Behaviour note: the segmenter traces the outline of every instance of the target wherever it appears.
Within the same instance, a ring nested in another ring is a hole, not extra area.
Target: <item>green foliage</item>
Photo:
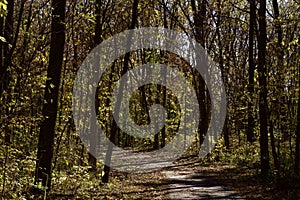
[[[43,192],[41,199],[44,199],[46,188],[34,184],[34,180],[39,129],[42,119],[41,113],[49,59],[49,46],[51,34],[51,2],[25,1],[23,14],[20,10],[20,1],[15,1],[13,30],[16,46],[12,53],[12,63],[7,69],[8,90],[4,92],[0,98],[0,164],[0,195],[4,199],[31,199],[35,195],[30,193],[31,188],[40,188]],[[244,11],[249,9],[248,1],[206,1],[208,9],[204,27],[205,46],[212,58],[218,66],[224,65],[222,70],[228,101],[227,126],[229,137],[230,149],[225,149],[224,138],[220,139],[206,161],[258,168],[260,159],[259,142],[258,94],[260,90],[258,86],[258,73],[255,69],[254,80],[254,94],[247,92],[248,84],[248,50],[249,14]],[[92,172],[88,162],[88,154],[77,134],[71,118],[71,105],[74,80],[79,66],[94,46],[95,12],[95,2],[82,0],[67,1],[66,42],[64,56],[62,82],[60,90],[59,111],[57,118],[53,164],[52,191],[46,193],[47,198],[54,194],[78,195],[80,199],[89,199],[94,191],[104,189],[111,193],[121,187],[121,181],[113,179],[114,183],[104,186],[101,181],[103,163],[98,162],[96,172]],[[267,76],[269,127],[272,121],[273,127],[275,148],[280,164],[279,170],[275,168],[273,156],[270,156],[272,170],[271,174],[289,177],[293,175],[295,152],[295,138],[299,82],[299,18],[299,5],[294,1],[286,1],[280,7],[280,18],[276,21],[268,14],[268,39],[266,60],[267,64]],[[194,38],[198,29],[191,7],[190,1],[149,1],[138,4],[138,27],[163,26],[182,32]],[[130,115],[137,124],[149,124],[148,110],[155,103],[165,104],[168,114],[165,129],[167,143],[171,141],[180,123],[181,109],[176,96],[169,90],[153,85],[148,85],[135,92],[131,98]],[[128,29],[133,1],[105,1],[101,7],[101,36],[103,40]],[[104,74],[99,84],[98,122],[109,136],[112,118],[111,95],[116,82],[120,79],[124,57],[120,57]],[[193,70],[186,61],[170,52],[165,52],[152,49],[144,49],[130,52],[130,69],[149,62],[166,64],[179,71],[190,83],[195,85]],[[117,145],[139,151],[151,151],[156,138],[138,139],[130,137],[121,131]],[[248,102],[253,103],[254,144],[246,143],[246,136],[248,121]],[[0,0],[0,18],[5,21],[7,12],[7,0]],[[199,151],[199,136],[188,151],[188,155],[196,155]],[[280,24],[283,31],[283,41],[279,44],[276,29]],[[1,51],[7,42],[3,32],[5,27],[1,25],[2,31],[0,37]],[[255,37],[254,61],[257,65],[257,38]],[[157,141],[161,144],[162,130]],[[269,7],[269,12],[273,15],[273,9]],[[10,142],[4,140],[8,134]],[[7,48],[11,50],[13,43]],[[206,104],[210,101],[207,97]]]
[[[1,36],[0,37],[0,41],[6,43],[7,42],[5,38]]]
[[[30,187],[33,186],[34,175],[35,161],[35,154],[31,154],[25,155],[20,149],[5,145],[1,145],[0,157],[1,163],[3,163],[2,173],[0,175],[2,194],[4,194],[3,198],[8,199],[18,199],[25,198],[24,191],[29,190]]]
[[[0,3],[0,17],[2,17],[6,14],[7,8],[7,0],[1,0]]]
[[[242,145],[239,145],[229,153],[225,154],[227,155],[226,158],[229,162],[230,163],[243,166],[253,166],[258,165],[260,160],[259,149],[258,151],[259,147],[258,144],[254,145],[250,145],[249,143],[246,143]]]

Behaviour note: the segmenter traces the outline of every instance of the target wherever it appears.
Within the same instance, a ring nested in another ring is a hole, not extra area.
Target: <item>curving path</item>
[[[240,197],[234,192],[214,182],[212,177],[206,174],[199,172],[194,172],[197,170],[190,169],[185,166],[173,167],[162,171],[167,179],[166,192],[167,190],[167,198],[170,199],[186,200],[197,199],[217,199],[221,200],[230,199],[240,200],[244,199]]]
[[[192,158],[187,161],[179,161],[174,163],[170,162],[158,162],[160,163],[150,162],[149,164],[149,158],[141,154],[137,154],[129,156],[123,154],[123,152],[114,151],[114,156],[119,157],[125,157],[131,161],[130,163],[134,163],[134,160],[143,160],[145,161],[144,165],[140,165],[140,169],[144,168],[149,170],[149,168],[156,169],[164,165],[164,169],[159,170],[162,175],[164,175],[165,179],[161,185],[160,185],[158,190],[164,191],[164,195],[159,195],[154,198],[156,199],[176,199],[180,200],[205,199],[217,199],[222,200],[231,199],[240,200],[244,199],[239,196],[233,191],[215,182],[212,174],[206,173],[199,171],[203,168],[197,159]],[[130,165],[125,165],[127,164],[121,162],[116,165],[119,169],[125,168],[130,170]],[[134,171],[134,168],[131,169]]]

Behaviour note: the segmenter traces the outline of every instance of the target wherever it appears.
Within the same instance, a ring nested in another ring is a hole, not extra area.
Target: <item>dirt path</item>
[[[192,173],[189,171],[164,171],[163,173],[165,174],[169,182],[167,193],[169,199],[214,199],[243,199],[238,197],[236,193],[225,188],[212,181],[212,178],[208,176],[202,174]]]
[[[171,167],[162,171],[166,178],[168,183],[165,188],[167,196],[166,199],[178,199],[182,200],[187,199],[223,199],[221,200],[230,199],[237,199],[241,200],[244,199],[240,197],[233,191],[231,191],[227,188],[215,182],[212,176],[199,171],[200,166],[197,166],[189,164],[179,165],[178,164],[173,167]]]
[[[143,193],[138,198],[142,196],[145,198],[151,197],[151,199],[178,199],[183,200],[190,199],[236,199],[243,200],[236,192],[232,191],[216,181],[217,175],[212,172],[217,169],[212,168],[211,171],[204,171],[205,167],[199,161],[198,157],[189,157],[180,160],[174,163],[160,163],[160,166],[167,166],[160,170],[153,173],[150,173],[143,178],[137,174],[132,174],[132,180],[136,180],[136,183],[130,183],[142,186],[143,187],[138,189],[140,190],[132,193]],[[152,163],[154,169],[158,167],[158,163]],[[149,167],[149,163],[146,162],[148,158],[143,158],[145,161],[145,165]],[[118,166],[121,167],[124,165],[124,167],[129,167],[126,165],[122,164]],[[131,157],[127,159],[137,159]]]

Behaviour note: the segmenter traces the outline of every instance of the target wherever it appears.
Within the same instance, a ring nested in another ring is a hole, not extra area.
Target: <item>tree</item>
[[[261,167],[261,174],[264,178],[268,175],[270,167],[269,162],[268,137],[268,117],[267,110],[268,106],[267,99],[266,66],[266,59],[265,61],[266,51],[267,34],[266,25],[266,0],[260,0],[260,5],[258,13],[259,17],[259,24],[258,47],[258,62],[259,84],[260,88],[259,93],[259,115],[260,129],[260,133]]]
[[[13,19],[14,11],[14,0],[8,0],[7,3],[7,14],[4,21],[4,37],[6,41],[3,45],[3,60],[0,67],[0,96],[2,96],[3,92],[7,90],[9,82],[9,74],[8,70],[10,65],[11,65],[11,60],[12,52],[10,47],[9,49],[9,44],[13,45],[13,39],[14,21],[14,17]]]
[[[274,0],[264,3],[259,0],[226,1],[218,0],[192,0],[188,1],[170,0],[150,0],[139,4],[135,10],[132,5],[138,1],[75,0],[66,2],[65,43],[62,66],[57,60],[61,59],[63,47],[60,41],[62,31],[51,31],[52,1],[14,0],[0,0],[0,164],[0,196],[5,199],[27,199],[27,189],[32,183],[32,171],[37,165],[36,182],[40,188],[43,180],[51,180],[51,190],[64,195],[72,190],[78,199],[93,198],[104,190],[110,192],[107,187],[102,188],[98,175],[105,171],[103,178],[104,182],[113,182],[118,179],[111,180],[110,168],[91,156],[104,147],[98,142],[99,133],[88,128],[95,119],[84,119],[83,129],[94,136],[84,147],[72,119],[72,95],[74,80],[81,64],[94,47],[106,39],[127,29],[139,27],[162,27],[174,30],[193,38],[204,47],[211,59],[221,70],[227,97],[227,116],[223,131],[224,137],[217,144],[206,161],[217,161],[221,163],[243,164],[251,168],[249,172],[255,173],[257,160],[261,159],[262,174],[269,174],[274,181],[281,181],[300,173],[300,144],[299,43],[300,33],[299,29],[300,5],[293,1],[282,1]],[[165,124],[161,131],[153,137],[143,138],[134,137],[119,128],[112,117],[112,103],[114,89],[123,73],[145,63],[160,63],[177,70],[193,85],[201,108],[197,137],[184,156],[198,154],[199,140],[203,141],[210,119],[210,102],[208,90],[201,77],[188,62],[189,58],[189,50],[185,51],[187,56],[182,58],[175,53],[156,49],[139,49],[117,58],[101,77],[96,93],[96,116],[103,133],[116,145],[122,148],[136,152],[148,152],[170,144],[179,128],[189,126],[180,121],[182,114],[188,111],[185,105],[181,106],[180,101],[186,100],[184,95],[178,97],[168,88],[153,84],[141,87],[132,94],[130,101],[130,114],[123,117],[131,117],[137,125],[151,123],[149,109],[154,103],[164,105],[167,114]],[[107,163],[116,151],[111,148],[106,153]],[[91,193],[91,184],[97,185],[95,193]],[[54,103],[58,97],[57,115]],[[170,76],[163,71],[161,78]],[[182,139],[186,141],[188,137],[187,133]],[[111,193],[112,198],[117,198],[115,193]],[[135,80],[133,75],[128,81]],[[39,160],[36,164],[37,151]],[[121,106],[126,105],[123,99]],[[87,94],[83,89],[83,97]],[[52,198],[68,198],[60,196]]]
[[[300,91],[299,89],[298,91],[298,103],[297,114],[297,118],[296,139],[295,154],[295,166],[294,170],[297,175],[299,175],[300,152]],[[298,90],[299,88],[300,86],[300,65],[298,65]]]
[[[3,97],[4,90],[5,91],[7,92],[10,80],[10,74],[9,69],[11,66],[13,48],[9,48],[14,42],[14,36],[13,38],[14,30],[14,17],[13,19],[14,11],[14,0],[8,0],[7,3],[7,14],[4,21],[4,38],[7,42],[1,42],[1,53],[3,56],[3,58],[1,54],[0,77],[0,98],[2,98],[3,105],[5,105],[4,101],[10,101]],[[6,126],[5,131],[5,143],[8,144],[11,142],[11,137],[9,131],[8,126]],[[8,108],[3,107],[3,108],[8,115]]]
[[[254,30],[256,18],[256,11],[255,0],[250,0],[250,16],[249,35],[249,71],[248,69],[249,77],[248,90],[249,94],[248,107],[248,120],[247,137],[247,141],[251,143],[253,143],[254,131],[254,126],[253,107],[253,102],[252,104],[253,99],[252,97],[254,93],[254,70],[255,72],[254,55]]]
[[[206,109],[207,104],[206,99],[208,95],[206,93],[205,84],[204,79],[200,76],[196,76],[195,74],[194,80],[195,78],[194,83],[196,88],[196,92],[199,103],[200,116],[199,129],[199,139],[200,145],[204,140],[204,136],[206,133],[208,126],[208,120],[207,107]],[[195,27],[195,40],[201,44],[204,49],[205,47],[205,36],[206,20],[206,0],[198,1],[197,3],[199,4],[196,4],[195,0],[192,0],[191,3],[192,8]]]
[[[109,179],[110,168],[109,164],[111,160],[112,152],[113,148],[110,144],[106,152],[105,163],[107,163],[108,164],[104,166],[104,174],[102,178],[102,182],[104,183],[108,183]],[[133,29],[136,27],[138,14],[138,6],[139,2],[138,0],[134,0],[132,8],[132,14],[131,23],[129,29]],[[120,132],[120,130],[117,126],[117,124],[115,120],[113,120],[112,125],[110,136],[110,140],[113,144],[115,140],[115,136]],[[129,61],[130,57],[130,52],[128,53],[126,53],[124,59],[124,66],[121,73],[121,76],[125,74],[128,70]],[[117,100],[116,107],[114,111],[118,113],[120,109],[120,105],[122,101],[122,98],[118,98]],[[118,94],[122,94],[124,88],[120,87],[119,90]],[[127,41],[128,43],[129,46],[131,42],[131,41]]]
[[[35,183],[43,182],[41,183],[49,190],[51,186],[52,160],[53,156],[54,143],[56,120],[58,106],[58,102],[60,82],[62,67],[64,49],[65,37],[65,12],[66,0],[52,0],[52,17],[51,34],[51,38],[49,60],[49,65],[47,71],[47,78],[45,91],[43,108],[42,112],[44,119],[41,124],[40,129],[38,144],[38,149],[36,165]]]
[[[281,123],[284,116],[283,115],[282,110],[282,106],[284,103],[284,96],[283,98],[284,90],[284,85],[282,75],[281,75],[283,70],[284,64],[284,55],[282,43],[283,39],[283,35],[281,26],[279,8],[277,0],[273,0],[272,3],[274,12],[275,22],[275,29],[277,36],[277,44],[276,46],[278,50],[276,51],[277,63],[277,69],[276,77],[278,84],[276,90],[276,95],[278,99],[278,105],[273,107],[279,111],[279,123]],[[274,164],[276,168],[277,171],[279,171],[280,166],[275,144],[274,127],[273,120],[270,119],[270,139],[272,152],[272,156],[274,160]],[[269,111],[269,116],[271,116],[271,111]],[[284,125],[280,126],[284,128]],[[280,173],[277,174],[280,175]]]
[[[216,33],[218,37],[218,41],[219,57],[219,66],[222,74],[222,78],[224,82],[225,86],[228,79],[225,74],[224,59],[224,54],[223,56],[224,48],[224,47],[220,30],[221,26],[222,18],[223,3],[222,5],[221,0],[218,0],[218,17],[216,22]],[[230,146],[229,136],[228,125],[228,116],[226,115],[224,126],[223,128],[224,144],[227,150],[229,150]]]
[[[100,0],[96,0],[95,5],[95,29],[94,44],[94,48],[102,42],[102,35],[101,30],[102,32],[101,15],[101,5],[102,1]],[[99,134],[95,133],[96,130],[94,126],[91,126],[91,133],[94,139],[91,140],[90,142],[91,142],[90,146],[91,152],[96,152],[96,150],[97,140],[100,139],[96,136]],[[88,155],[89,155],[88,161],[89,159],[89,164],[91,165],[91,169],[92,171],[96,171],[96,166],[97,160],[89,151]],[[96,103],[94,104],[98,105],[98,98],[96,98]],[[91,119],[91,121],[96,121],[96,119]],[[96,97],[98,97],[98,94],[96,94]],[[93,114],[92,116],[94,116]],[[93,74],[92,75],[93,77]]]

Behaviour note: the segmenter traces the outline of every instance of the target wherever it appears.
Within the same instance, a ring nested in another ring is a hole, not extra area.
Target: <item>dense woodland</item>
[[[115,176],[110,167],[105,165],[88,152],[79,137],[72,116],[72,94],[75,77],[80,65],[94,47],[114,35],[129,29],[138,29],[142,27],[162,27],[178,31],[196,40],[207,51],[221,71],[227,97],[227,114],[222,136],[212,152],[200,161],[206,164],[245,166],[251,168],[265,184],[285,179],[292,183],[295,178],[299,177],[300,157],[300,26],[300,0],[228,0],[224,1],[218,0],[151,0],[147,1],[131,0],[96,0],[92,1],[80,0],[67,1],[63,0],[42,1],[28,0],[0,0],[0,111],[0,144],[0,196],[4,199],[54,198],[51,194],[72,194],[80,199],[91,199],[93,194],[88,192],[93,188],[100,191],[101,188],[114,187]],[[169,113],[164,128],[153,137],[142,139],[135,138],[121,131],[113,120],[110,99],[114,84],[129,70],[148,62],[164,63],[180,71],[193,85],[196,91],[199,104],[200,115],[198,132],[193,145],[186,154],[190,156],[198,154],[200,145],[204,140],[210,119],[210,96],[202,77],[193,70],[185,60],[170,52],[148,49],[142,49],[137,51],[133,51],[116,60],[110,70],[106,71],[99,84],[96,97],[97,119],[107,136],[118,146],[136,151],[149,151],[161,148],[171,141],[180,123],[180,106],[177,99],[168,88],[153,84],[143,86],[133,95],[131,106],[132,117],[137,124],[149,124],[149,109],[155,102],[163,105]],[[107,159],[111,156],[107,150]]]

